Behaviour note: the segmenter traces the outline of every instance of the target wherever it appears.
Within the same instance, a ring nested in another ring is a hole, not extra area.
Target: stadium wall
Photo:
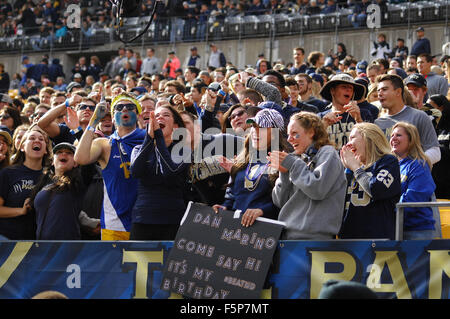
[[[308,34],[277,37],[271,40],[269,36],[265,38],[250,38],[220,41],[215,42],[219,49],[223,51],[228,60],[239,68],[243,68],[248,64],[255,65],[258,54],[264,53],[266,58],[271,59],[271,61],[282,60],[286,63],[292,61],[292,49],[298,46],[302,46],[307,54],[312,51],[320,51],[326,53],[331,49],[335,49],[336,44],[340,42],[345,44],[348,54],[352,54],[359,60],[363,59],[370,61],[371,43],[375,41],[378,33],[383,33],[387,36],[387,40],[391,47],[395,46],[396,39],[400,37],[404,39],[410,50],[415,40],[415,30],[419,25],[402,26],[388,27],[376,30],[349,30],[333,32],[309,33]],[[26,54],[33,63],[38,63],[44,53],[49,53],[50,61],[54,58],[59,58],[68,80],[71,74],[71,70],[79,57],[83,55],[88,57],[92,55],[98,55],[104,67],[111,57],[116,55],[119,47],[125,45],[121,42],[112,42],[106,45],[93,47],[89,49],[65,51],[37,51]],[[154,48],[157,56],[163,65],[168,51],[174,50],[182,63],[188,54],[190,47],[196,46],[201,57],[206,58],[209,52],[209,42],[181,42],[165,44],[142,44],[138,39],[130,45],[135,52],[140,52],[142,57],[145,57],[145,50],[150,47]],[[442,45],[449,41],[445,23],[437,23],[424,26],[425,35],[431,42],[433,55],[442,54]],[[6,70],[10,75],[19,72],[21,68],[21,53],[17,54],[5,55],[0,56],[0,62],[4,62]]]

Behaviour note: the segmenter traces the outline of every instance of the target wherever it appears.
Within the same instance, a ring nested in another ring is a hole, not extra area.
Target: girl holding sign
[[[281,114],[275,110],[269,109],[263,109],[257,113],[255,117],[248,119],[247,123],[252,125],[250,133],[246,138],[243,150],[233,162],[228,161],[224,158],[223,167],[230,171],[231,183],[226,192],[225,201],[222,205],[214,205],[213,208],[217,213],[219,209],[238,210],[244,212],[241,222],[243,226],[247,227],[252,225],[258,217],[264,217],[273,219],[277,219],[279,209],[272,203],[271,194],[275,180],[277,176],[277,172],[270,167],[266,157],[269,151],[280,150],[284,150],[288,147],[283,134],[285,130],[284,120]]]

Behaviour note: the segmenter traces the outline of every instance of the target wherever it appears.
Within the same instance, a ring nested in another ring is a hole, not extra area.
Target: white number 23
[[[380,170],[376,177],[377,180],[384,183],[387,188],[389,188],[394,180],[393,176],[387,171],[388,170],[383,169],[381,170]]]

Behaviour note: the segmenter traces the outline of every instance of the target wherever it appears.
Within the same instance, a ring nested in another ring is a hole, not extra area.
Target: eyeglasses
[[[237,112],[231,115],[230,114],[230,119],[231,121],[235,119],[236,117],[240,117],[245,113],[247,113],[243,110],[241,110]]]
[[[128,103],[130,104],[116,104],[114,107],[114,111],[120,112],[124,110],[122,109],[125,108],[129,111],[132,111],[136,109],[136,105],[132,103]]]
[[[12,117],[8,114],[2,114],[4,115],[0,115],[0,120],[6,120]]]
[[[77,108],[77,110],[86,110],[88,107],[90,111],[94,111],[95,109],[95,105],[91,105],[81,104],[83,105],[79,105]]]

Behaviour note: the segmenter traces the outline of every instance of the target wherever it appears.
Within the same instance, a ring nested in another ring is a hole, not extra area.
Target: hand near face
[[[360,113],[360,109],[356,101],[351,101],[351,102],[344,106],[344,110],[350,114],[355,120],[357,123],[362,122],[361,114]]]
[[[97,104],[91,119],[89,125],[95,127],[105,116],[107,112],[107,103],[105,102],[101,102]]]
[[[362,164],[356,157],[350,146],[346,145],[344,145],[341,150],[340,153],[340,157],[342,162],[345,167],[353,171],[354,171],[359,168]]]
[[[288,154],[286,152],[272,151],[274,152],[269,152],[269,156],[267,158],[269,161],[269,166],[276,169],[280,172],[285,173],[289,171],[284,167],[281,164],[284,160]]]
[[[77,129],[80,125],[78,117],[76,111],[71,108],[67,108],[67,115],[63,117],[66,124],[69,129],[73,130]]]
[[[148,126],[148,130],[147,131],[148,135],[152,138],[154,138],[154,131],[160,128],[158,123],[156,120],[155,113],[152,111],[151,110],[150,114]]]

